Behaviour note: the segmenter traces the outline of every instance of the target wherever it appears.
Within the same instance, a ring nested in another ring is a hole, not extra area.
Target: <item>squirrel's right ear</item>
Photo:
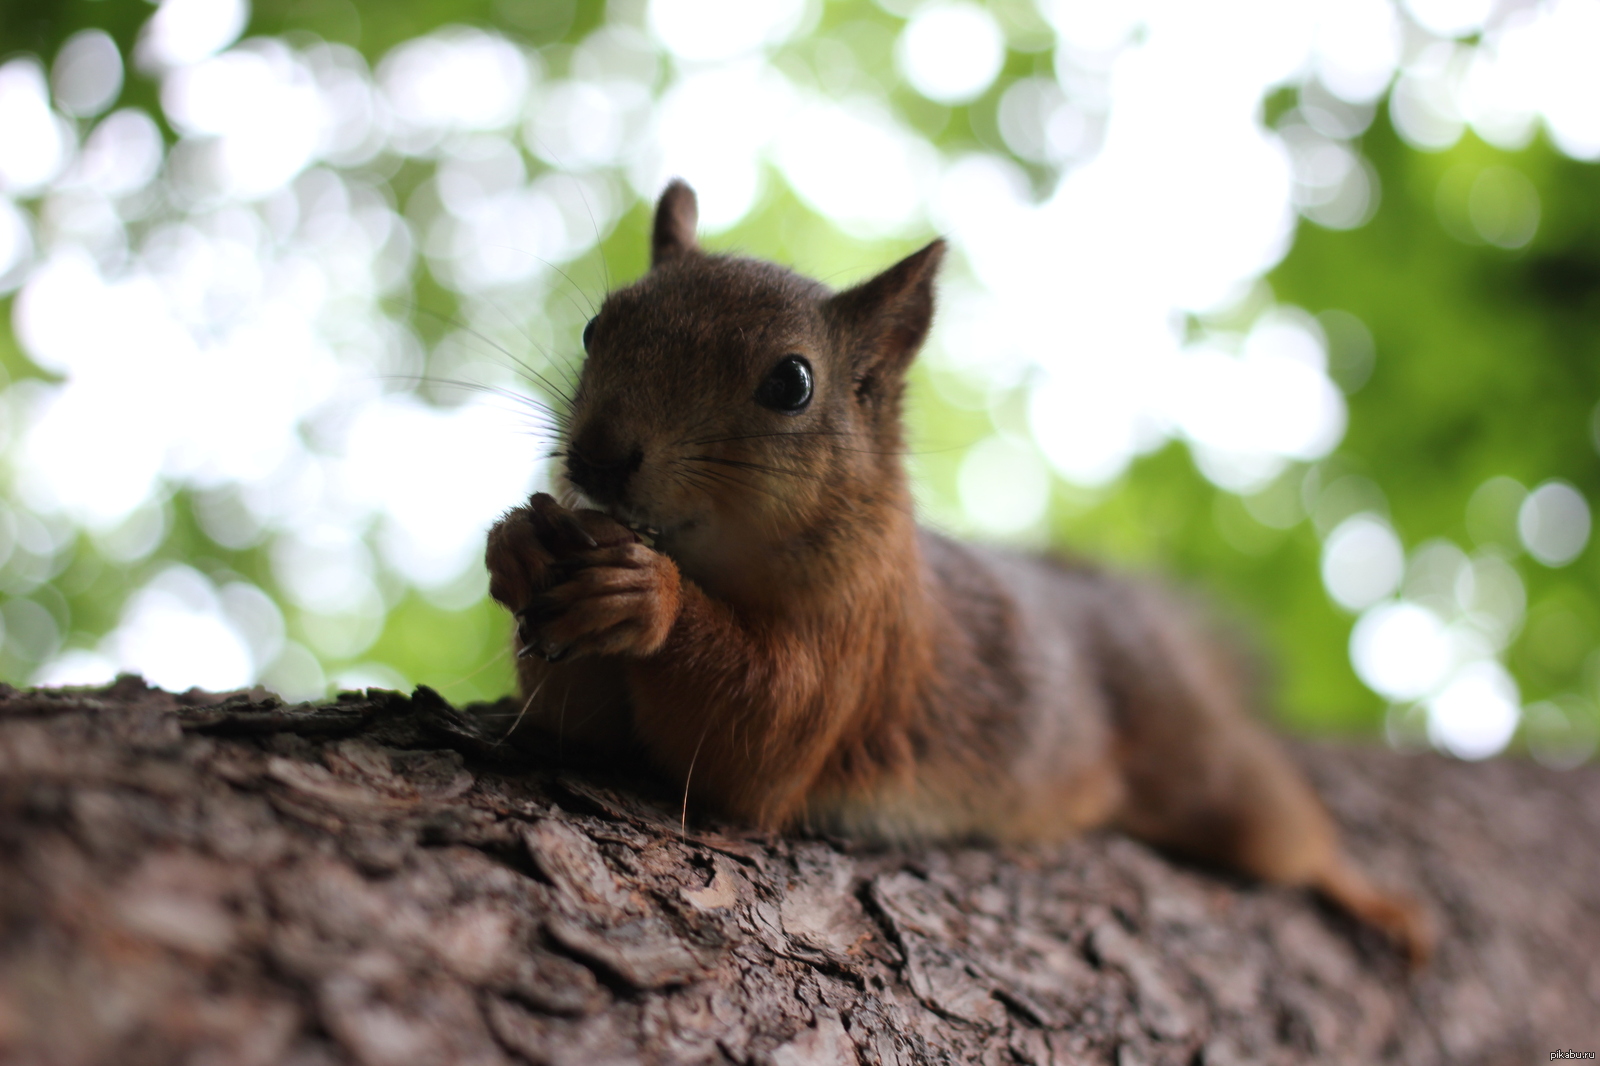
[[[900,380],[928,334],[934,313],[934,283],[947,246],[944,240],[938,239],[866,282],[831,297],[827,304],[829,315],[845,336],[847,348],[851,351],[858,396],[873,395],[884,383]]]
[[[659,199],[654,220],[651,251],[651,265],[655,266],[672,259],[699,251],[695,236],[698,215],[696,197],[691,187],[681,179],[674,179],[667,187]]]

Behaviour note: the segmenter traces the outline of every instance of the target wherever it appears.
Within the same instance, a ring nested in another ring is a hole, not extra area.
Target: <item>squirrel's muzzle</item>
[[[635,446],[630,447],[614,438],[598,424],[590,424],[575,440],[567,452],[567,473],[569,480],[591,498],[599,502],[614,504],[623,502],[629,480],[641,467],[643,460],[642,448]]]

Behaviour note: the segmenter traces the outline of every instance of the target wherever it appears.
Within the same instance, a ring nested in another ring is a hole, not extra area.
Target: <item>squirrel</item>
[[[538,493],[491,528],[486,554],[491,596],[515,614],[523,713],[540,732],[597,752],[636,750],[698,805],[767,829],[806,827],[872,840],[981,839],[1002,842],[1052,841],[1108,826],[1170,852],[1271,883],[1308,887],[1390,939],[1417,966],[1431,951],[1430,921],[1418,903],[1373,886],[1341,849],[1332,818],[1268,732],[1251,717],[1246,673],[1186,606],[1157,586],[1080,564],[959,543],[917,525],[902,457],[902,408],[908,369],[930,329],[944,242],[938,239],[869,280],[839,293],[774,263],[703,251],[696,242],[697,201],[688,184],[674,180],[655,207],[649,270],[635,283],[610,293],[583,332],[584,360],[563,430],[557,499]]]

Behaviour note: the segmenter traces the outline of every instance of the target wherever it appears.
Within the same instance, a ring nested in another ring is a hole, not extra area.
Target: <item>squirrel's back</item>
[[[871,721],[863,734],[840,746],[837,763],[878,758],[874,774],[841,765],[837,780],[865,782],[865,787],[835,787],[835,775],[824,775],[806,813],[810,823],[854,835],[890,839],[960,836],[1000,839],[1062,838],[1107,821],[1121,797],[1113,767],[1114,734],[1094,641],[1084,622],[1095,615],[1108,583],[1105,575],[995,548],[962,543],[922,529],[917,535],[921,589],[937,668],[921,679],[918,713],[906,721]]]

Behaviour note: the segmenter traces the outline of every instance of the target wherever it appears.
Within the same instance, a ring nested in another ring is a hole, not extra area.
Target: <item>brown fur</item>
[[[599,509],[568,510],[546,495],[507,515],[489,536],[493,596],[517,613],[527,717],[542,735],[591,749],[638,747],[697,804],[773,828],[806,824],[877,838],[1057,839],[1107,823],[1166,848],[1274,882],[1309,885],[1391,936],[1418,962],[1428,953],[1428,924],[1413,903],[1375,891],[1342,855],[1330,818],[1266,732],[1253,722],[1231,658],[1163,591],[1096,571],[959,544],[917,528],[900,456],[903,377],[932,323],[934,279],[944,246],[937,241],[864,284],[839,294],[770,263],[704,254],[694,242],[694,193],[676,182],[662,196],[652,237],[652,270],[608,297],[595,320],[566,441],[568,496]],[[777,361],[797,353],[811,362],[815,395],[797,414],[768,409],[752,398]],[[659,530],[651,548],[623,524]]]

